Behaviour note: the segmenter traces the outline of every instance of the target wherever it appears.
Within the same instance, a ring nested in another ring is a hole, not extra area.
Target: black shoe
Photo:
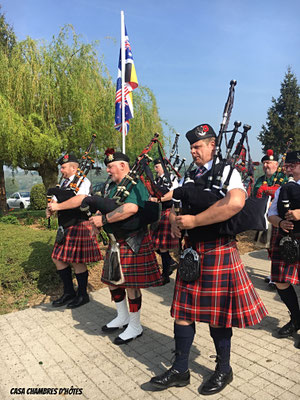
[[[135,337],[133,338],[131,338],[124,340],[121,338],[119,336],[114,339],[113,343],[117,345],[119,345],[126,344],[130,342],[134,339],[138,338],[142,336],[143,332],[141,333]]]
[[[162,276],[162,285],[165,285],[169,283],[170,281],[170,280],[169,276],[162,275],[161,278]]]
[[[278,330],[278,337],[281,338],[286,338],[293,335],[295,333],[300,329],[300,320],[299,322],[291,320],[288,323]]]
[[[89,295],[87,294],[83,295],[79,295],[77,294],[75,298],[67,305],[67,308],[73,309],[81,306],[89,302]]]
[[[60,307],[66,305],[64,304],[68,304],[71,300],[75,298],[76,294],[76,293],[72,294],[64,294],[59,298],[53,301],[52,304],[53,307]]]
[[[109,327],[106,325],[102,326],[102,328],[101,328],[103,332],[110,333],[114,332],[119,329],[127,328],[128,324],[125,325],[120,327]]]
[[[207,382],[205,382],[201,389],[199,387],[199,393],[203,395],[210,395],[215,394],[223,390],[233,379],[233,375],[232,368],[229,373],[224,373],[217,370],[212,375]]]
[[[179,264],[176,262],[175,262],[169,266],[169,276],[178,268]]]
[[[186,372],[181,373],[172,368],[162,374],[151,378],[150,383],[157,388],[162,390],[171,387],[175,386],[178,387],[182,387],[188,385],[190,382],[190,373],[188,369]]]

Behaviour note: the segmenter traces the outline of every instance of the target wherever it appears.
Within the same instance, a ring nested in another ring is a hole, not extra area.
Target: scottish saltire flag
[[[126,129],[125,136],[129,130],[129,119],[133,118],[133,112],[132,91],[138,87],[138,83],[132,53],[131,48],[128,37],[126,27],[125,28],[125,82],[124,86],[125,108],[125,119],[126,123],[125,128]],[[122,80],[121,71],[122,67],[121,58],[121,48],[120,52],[118,68],[118,75],[116,87],[115,112],[115,123],[114,128],[123,133],[122,130]]]

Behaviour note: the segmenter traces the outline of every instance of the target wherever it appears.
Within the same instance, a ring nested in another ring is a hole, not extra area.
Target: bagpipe
[[[63,178],[62,175],[59,182],[55,188],[49,188],[47,192],[47,197],[54,196],[56,197],[59,203],[67,200],[76,195],[79,190],[81,185],[89,172],[92,168],[95,162],[89,155],[93,145],[96,136],[94,133],[90,142],[86,150],[80,160],[78,168],[72,181],[66,189],[63,189],[59,186]],[[58,164],[61,160],[62,156],[58,161]]]
[[[287,153],[292,143],[292,139],[291,137],[288,141],[286,146],[287,146],[285,151],[280,161],[274,177],[271,183],[271,185],[268,185],[267,181],[265,180],[262,185],[258,188],[256,195],[257,198],[261,198],[264,196],[271,196],[271,199],[273,199],[275,195],[276,190],[282,185],[284,179],[283,177],[279,177],[279,175],[282,171],[283,165],[286,158]]]
[[[178,143],[180,135],[179,133],[176,133],[175,138],[173,145],[171,149],[170,155],[168,159],[166,157],[166,159],[170,166],[171,170],[173,170],[174,171],[177,178],[181,178],[181,176],[180,172],[185,165],[185,163],[186,159],[180,157],[178,149]]]
[[[280,229],[280,234],[284,236],[279,240],[279,248],[282,259],[286,262],[287,266],[288,265],[296,263],[300,260],[299,248],[300,244],[299,242],[300,230],[300,221],[293,221],[294,228],[287,233]],[[279,216],[283,219],[285,219],[285,215],[289,210],[300,209],[300,186],[294,180],[292,176],[291,176],[286,184],[281,187],[278,199],[277,206]]]
[[[247,197],[251,197],[255,181],[254,176],[255,166],[259,166],[259,162],[254,162],[251,157],[250,146],[249,147],[248,135],[245,139],[247,148],[243,145],[240,153],[235,163],[235,168],[240,174],[245,188],[247,193]],[[237,153],[237,148],[236,151]]]
[[[146,166],[145,170],[146,180],[143,176],[141,179],[147,188],[152,197],[156,197],[160,200],[170,189],[174,183],[175,179],[181,179],[181,175],[180,172],[185,165],[186,158],[181,159],[178,150],[178,142],[180,134],[176,133],[173,145],[172,146],[169,157],[167,157],[163,149],[162,143],[158,140],[157,142],[158,146],[158,152],[159,158],[162,168],[164,172],[164,176],[165,186],[157,185],[154,179],[152,172],[148,166]]]
[[[86,197],[83,201],[80,207],[80,210],[90,216],[98,211],[99,211],[104,215],[114,210],[123,204],[129,195],[134,186],[136,185],[152,159],[148,154],[153,147],[158,141],[159,134],[157,132],[147,146],[143,149],[130,170],[118,185],[115,193],[112,198],[105,197],[97,195]],[[118,233],[120,237],[124,234],[136,231],[141,228],[158,220],[160,216],[161,205],[158,203],[147,201],[143,208],[139,208],[138,212],[125,220],[108,224],[113,233]]]
[[[203,176],[193,182],[190,179],[190,183],[178,188],[173,191],[173,200],[182,200],[182,213],[195,215],[205,210],[225,196],[238,158],[243,147],[243,144],[251,127],[247,124],[243,125],[243,132],[238,132],[242,122],[235,121],[233,130],[227,132],[227,129],[233,105],[234,97],[234,88],[237,82],[233,80],[230,83],[229,94],[223,112],[223,118],[218,135],[216,139],[216,146],[211,169]],[[217,229],[219,235],[228,235],[233,236],[239,233],[249,230],[267,230],[267,218],[266,216],[269,199],[258,199],[248,198],[242,210],[228,220],[215,225],[214,229]],[[224,133],[231,133],[231,137],[226,149],[226,156],[222,159],[221,148],[222,138]],[[237,133],[242,134],[232,155],[231,155]],[[225,167],[229,170],[224,183],[221,182]],[[184,208],[186,203],[189,208]]]
[[[73,179],[70,183],[68,187],[64,188],[59,187],[63,177],[62,175],[59,182],[54,188],[49,188],[47,192],[47,198],[49,204],[53,196],[55,196],[58,202],[61,203],[71,198],[77,194],[79,190],[81,185],[94,164],[95,162],[89,155],[96,137],[94,133],[90,142],[86,150],[80,160],[77,170]],[[69,226],[77,222],[77,221],[86,219],[86,215],[81,213],[79,207],[77,208],[58,212],[58,223],[64,227]],[[48,227],[50,227],[50,216],[48,219]],[[57,160],[59,164],[64,156]]]

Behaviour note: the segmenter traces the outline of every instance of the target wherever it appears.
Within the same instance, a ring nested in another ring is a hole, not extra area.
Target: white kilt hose
[[[183,282],[177,273],[174,295],[171,311],[171,315],[176,319],[205,322],[215,326],[226,327],[237,327],[242,328],[257,324],[267,315],[267,311],[256,291],[246,271],[242,262],[234,240],[226,238],[220,238],[214,241],[196,243],[195,249],[200,256],[200,278],[193,282]]]
[[[59,245],[55,242],[52,254],[52,258],[53,258],[66,263],[88,263],[102,260],[103,258],[100,252],[100,248],[95,234],[93,232],[91,223],[88,221],[84,221],[76,225],[71,226],[65,230],[66,232],[65,240],[64,244]]]

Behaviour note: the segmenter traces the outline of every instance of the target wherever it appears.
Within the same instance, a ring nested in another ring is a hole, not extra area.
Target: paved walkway
[[[173,346],[173,321],[169,313],[172,297],[175,273],[171,282],[166,286],[143,291],[142,321],[144,332],[142,337],[124,346],[115,346],[112,341],[116,335],[107,336],[102,334],[101,326],[110,320],[115,312],[107,289],[101,289],[91,294],[91,303],[74,310],[53,309],[49,303],[18,312],[0,316],[0,400],[23,399],[28,400],[69,399],[108,400],[151,399],[194,399],[199,398],[198,388],[215,367],[215,361],[209,356],[215,354],[213,344],[206,324],[197,324],[197,331],[190,356],[191,384],[184,388],[174,388],[164,391],[149,391],[149,385],[145,384],[152,376],[161,372],[170,365],[171,353]],[[287,339],[278,339],[272,335],[275,329],[290,320],[288,314],[275,291],[268,288],[263,278],[269,273],[270,264],[267,260],[265,249],[242,256],[244,262],[254,284],[268,309],[269,314],[258,327],[243,329],[234,329],[232,348],[232,365],[234,373],[234,381],[220,394],[210,396],[210,400],[219,399],[237,400],[250,399],[267,400],[272,399],[289,400],[300,399],[300,348],[299,350],[300,335]],[[33,394],[41,387],[49,394]],[[26,394],[10,394],[17,390]],[[297,287],[298,297],[300,292]]]

